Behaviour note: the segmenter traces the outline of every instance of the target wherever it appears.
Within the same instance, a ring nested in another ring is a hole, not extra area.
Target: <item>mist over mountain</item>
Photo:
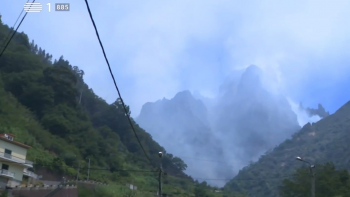
[[[281,95],[272,95],[264,88],[260,80],[261,70],[256,66],[249,66],[241,76],[239,81],[233,79],[231,85],[221,90],[223,94],[218,100],[217,105],[214,111],[217,114],[213,124],[213,129],[217,135],[226,136],[225,140],[228,148],[236,150],[233,156],[231,153],[229,156],[237,158],[244,163],[257,159],[261,154],[289,137],[300,128],[297,120],[297,116],[293,111],[286,98]]]
[[[137,123],[150,133],[155,140],[162,143],[164,147],[168,147],[175,156],[184,156],[183,159],[187,164],[192,164],[194,158],[222,158],[223,154],[219,139],[215,139],[207,118],[208,116],[207,109],[202,101],[193,97],[190,91],[183,91],[176,94],[175,97],[170,100],[164,98],[153,103],[146,103],[142,109],[140,115],[137,119]],[[188,170],[192,176],[199,177],[203,175],[204,168],[199,168],[192,165],[188,165]],[[221,169],[214,164],[214,166],[206,166],[212,171],[212,175],[223,173]]]
[[[259,67],[252,65],[245,69],[232,72],[224,81],[219,88],[218,95],[214,98],[207,98],[195,91],[192,96],[190,91],[179,92],[175,97],[169,100],[165,98],[152,103],[145,103],[137,120],[139,125],[152,135],[154,139],[175,155],[181,157],[188,165],[187,173],[195,178],[210,177],[208,178],[218,177],[225,179],[232,178],[241,168],[258,159],[260,155],[281,143],[301,128],[297,114],[285,96],[269,93],[261,81],[262,73]],[[218,182],[207,182],[217,185],[223,185],[226,181]],[[306,113],[304,109],[298,109]]]

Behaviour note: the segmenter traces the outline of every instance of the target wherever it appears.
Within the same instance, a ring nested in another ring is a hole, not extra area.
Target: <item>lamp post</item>
[[[160,167],[159,171],[160,169],[159,176],[159,196],[161,197],[162,195],[162,159],[163,153],[161,152],[159,152],[158,155],[160,159]]]
[[[78,181],[80,168],[80,163],[79,159],[77,155],[75,155],[77,162],[78,160],[78,165],[77,172],[76,181]]]
[[[296,160],[298,160],[306,163],[310,165],[309,166],[311,177],[311,197],[315,197],[315,175],[313,169],[314,167],[315,169],[315,165],[314,165],[307,161],[302,159],[301,157],[296,157]]]
[[[76,180],[77,182],[79,178],[80,165],[80,161],[78,159],[78,167]]]
[[[90,158],[87,159],[89,160],[88,167],[88,175],[87,179],[89,182],[90,170]]]

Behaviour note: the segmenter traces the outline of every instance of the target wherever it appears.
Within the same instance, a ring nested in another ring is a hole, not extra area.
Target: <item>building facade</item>
[[[33,168],[33,161],[26,160],[27,150],[32,147],[19,142],[15,141],[14,140],[15,135],[7,133],[2,133],[0,136],[0,168],[1,166],[0,173],[0,187],[5,188],[3,187],[8,187],[12,188],[21,184],[24,179],[29,180],[33,179],[37,179],[37,175],[33,172],[29,171],[28,168]]]

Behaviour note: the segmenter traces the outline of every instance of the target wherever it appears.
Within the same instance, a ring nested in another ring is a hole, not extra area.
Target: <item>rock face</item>
[[[253,159],[257,159],[262,153],[280,143],[284,140],[289,137],[300,128],[296,115],[292,110],[286,98],[282,96],[275,96],[268,93],[264,88],[260,80],[261,72],[259,68],[255,66],[249,66],[242,75],[239,80],[232,80],[232,84],[226,88],[221,90],[223,95],[218,99],[216,110],[217,118],[214,122],[213,130],[221,135],[227,135],[231,143],[227,142],[232,148],[237,147],[241,147],[240,154],[235,156],[246,163]]]
[[[147,103],[143,106],[140,114],[137,119],[137,123],[148,132],[152,135],[153,139],[157,141],[169,151],[173,153],[175,156],[179,156],[188,164],[187,173],[194,177],[201,177],[204,175],[210,175],[214,176],[218,174],[222,174],[227,167],[220,168],[217,163],[197,163],[196,158],[204,158],[217,159],[222,158],[223,154],[222,147],[219,140],[215,138],[209,124],[207,108],[201,100],[195,99],[189,91],[184,91],[176,94],[175,97],[169,100],[165,99],[159,100],[153,103]],[[201,165],[200,169],[197,165]]]
[[[315,109],[311,108],[307,108],[305,109],[302,104],[303,103],[300,103],[299,108],[303,109],[304,110],[311,116],[319,116],[320,118],[324,118],[330,115],[321,104],[318,104],[318,107]]]
[[[147,103],[143,106],[140,114],[137,120],[138,124],[151,134],[153,138],[161,143],[166,147],[175,150],[174,154],[184,155],[184,151],[177,151],[188,145],[192,147],[204,147],[210,138],[211,132],[209,127],[209,123],[207,119],[207,108],[201,100],[195,99],[189,91],[184,91],[176,94],[175,97],[170,100],[166,99],[160,100],[154,103]],[[191,148],[190,150],[186,150],[186,152],[193,152],[197,154],[201,152]]]
[[[285,97],[273,95],[266,91],[261,82],[261,70],[256,66],[249,66],[246,70],[233,72],[225,81],[220,88],[220,94],[214,99],[205,98],[196,93],[195,97],[188,91],[179,92],[174,98],[159,100],[153,103],[146,103],[142,109],[140,115],[137,119],[137,123],[153,136],[153,138],[171,152],[181,157],[189,166],[187,173],[195,177],[217,177],[230,178],[251,161],[257,159],[260,155],[283,141],[299,129],[297,117]],[[191,158],[205,158],[222,162],[202,162],[198,160],[191,160]],[[203,168],[198,168],[199,164]]]

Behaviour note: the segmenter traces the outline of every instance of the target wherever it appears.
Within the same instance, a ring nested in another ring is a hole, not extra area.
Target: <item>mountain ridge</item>
[[[208,176],[231,178],[244,166],[257,159],[263,153],[289,137],[300,128],[296,115],[293,111],[287,99],[281,95],[272,95],[266,90],[260,80],[262,73],[258,66],[252,65],[245,70],[236,71],[226,79],[220,87],[220,91],[217,97],[208,99],[202,96],[197,92],[192,93],[188,90],[182,91],[178,93],[172,98],[145,104],[142,108],[140,115],[136,120],[140,126],[150,132],[152,136],[159,135],[164,135],[156,140],[167,144],[169,150],[181,152],[186,152],[193,157],[197,157],[201,156],[204,159],[231,160],[235,158],[235,164],[204,164],[208,170],[199,171],[195,170],[197,174],[201,175],[206,172]],[[177,140],[176,135],[180,135],[182,139],[186,138],[189,140],[178,140],[178,144],[165,140],[172,139]],[[205,119],[210,124],[195,123],[198,119]],[[199,113],[193,113],[194,105],[201,109]],[[196,177],[195,172],[187,171],[192,176]],[[159,109],[162,113],[154,113],[154,109]],[[183,145],[185,141],[193,144],[189,145]],[[184,159],[187,164],[190,160]],[[179,124],[174,127],[174,123]],[[203,148],[202,144],[206,144]],[[175,111],[174,106],[177,107]]]
[[[334,113],[326,117],[315,123],[308,123],[305,125],[289,139],[280,144],[272,150],[263,155],[258,161],[242,169],[237,176],[227,183],[225,188],[229,190],[240,191],[246,191],[251,196],[263,197],[264,196],[278,196],[278,187],[281,183],[279,179],[294,173],[296,169],[302,165],[302,162],[295,161],[295,157],[299,156],[306,160],[311,162],[315,165],[330,162],[334,163],[337,168],[344,168],[350,170],[350,157],[344,159],[344,155],[350,155],[350,149],[347,145],[350,138],[348,134],[350,127],[350,101],[342,106]],[[242,181],[239,179],[260,179],[265,181],[259,182],[254,182]]]

